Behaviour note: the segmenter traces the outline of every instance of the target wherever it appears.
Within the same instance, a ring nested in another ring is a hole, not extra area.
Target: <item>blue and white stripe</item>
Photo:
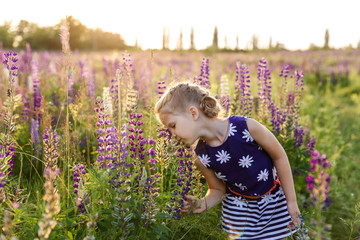
[[[244,201],[245,204],[239,204],[239,197],[233,195],[229,195],[223,200],[222,223],[223,229],[229,234],[229,238],[233,239],[250,240],[276,240],[284,238],[293,234],[296,230],[291,232],[287,227],[291,220],[291,218],[287,210],[287,203],[283,192],[281,188],[278,187],[271,192],[271,201],[262,201],[262,199],[247,199],[241,198],[240,201]]]

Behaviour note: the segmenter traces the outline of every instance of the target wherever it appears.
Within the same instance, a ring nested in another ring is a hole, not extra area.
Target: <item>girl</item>
[[[192,145],[198,140],[195,150],[196,156],[195,165],[205,177],[208,185],[208,190],[205,196],[200,199],[193,196],[185,196],[186,200],[181,212],[188,212],[201,213],[215,206],[222,200],[223,205],[222,212],[222,226],[232,239],[283,239],[296,231],[295,224],[300,224],[300,212],[297,204],[291,169],[286,153],[274,135],[262,125],[253,119],[240,116],[231,116],[227,118],[220,118],[221,107],[217,100],[211,96],[207,90],[199,86],[188,83],[178,83],[166,91],[156,104],[155,111],[159,120],[163,123],[178,140],[188,145]]]

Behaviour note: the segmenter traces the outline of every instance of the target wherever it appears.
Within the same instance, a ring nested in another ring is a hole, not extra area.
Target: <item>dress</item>
[[[210,146],[200,139],[195,149],[195,151],[201,163],[206,167],[214,170],[216,176],[224,181],[227,187],[227,194],[223,201],[222,216],[222,226],[232,239],[244,239],[273,240],[285,238],[296,231],[291,232],[287,227],[291,219],[287,209],[287,205],[284,193],[279,185],[274,184],[276,179],[276,170],[270,157],[254,140],[250,134],[246,122],[246,117],[234,116],[229,116],[230,123],[228,136],[224,143],[219,146],[215,147]],[[247,197],[237,195],[239,194],[246,195]]]

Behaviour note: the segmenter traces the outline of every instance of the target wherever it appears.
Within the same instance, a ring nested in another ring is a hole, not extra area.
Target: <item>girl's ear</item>
[[[194,107],[196,106],[193,106],[189,107],[189,112],[190,112],[192,116],[195,121],[198,120],[199,116],[199,112],[198,108]]]

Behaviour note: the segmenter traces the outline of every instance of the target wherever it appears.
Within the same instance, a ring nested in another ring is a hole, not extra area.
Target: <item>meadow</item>
[[[0,75],[0,182],[0,211],[2,231],[1,239],[225,239],[220,222],[220,206],[201,214],[180,215],[179,211],[185,194],[203,196],[206,192],[206,183],[193,164],[193,149],[178,142],[157,122],[153,107],[158,98],[171,83],[181,81],[195,82],[209,89],[221,102],[227,115],[234,114],[250,116],[267,126],[284,146],[292,167],[299,206],[304,217],[303,236],[297,235],[292,239],[360,239],[360,187],[358,178],[360,174],[360,67],[359,50],[339,50],[212,53],[200,52],[146,51],[130,52],[72,52],[64,36],[62,52],[32,51],[29,45],[26,50],[1,50]]]

